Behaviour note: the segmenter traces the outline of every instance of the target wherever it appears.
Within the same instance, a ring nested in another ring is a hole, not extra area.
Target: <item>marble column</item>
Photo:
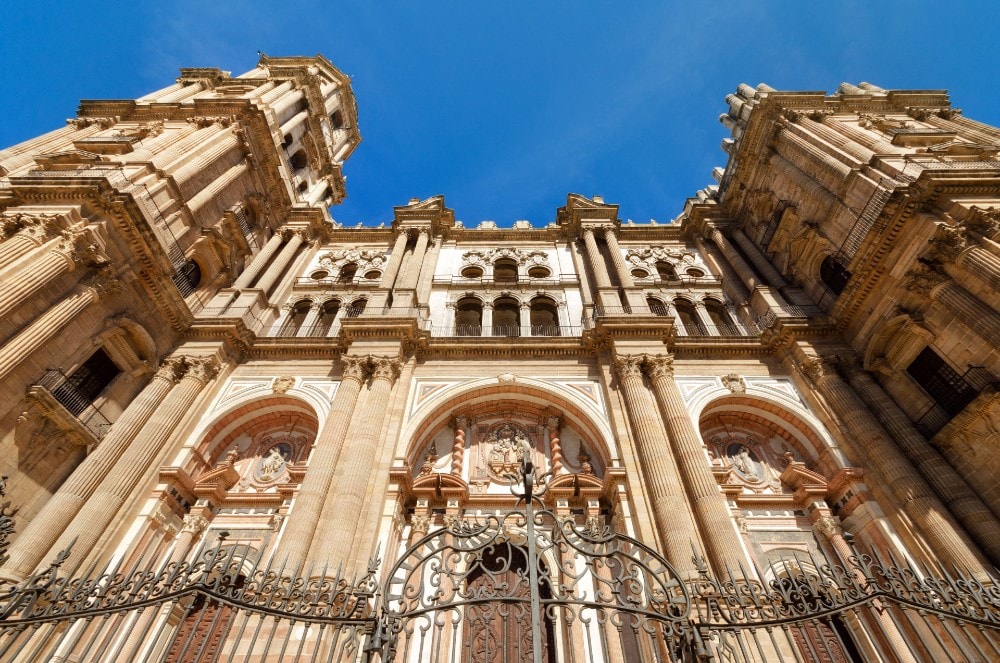
[[[152,466],[203,389],[218,374],[219,364],[214,358],[185,358],[186,372],[177,385],[165,398],[94,491],[93,495],[82,505],[78,514],[59,538],[50,553],[54,554],[73,543],[74,556],[83,556],[90,552],[102,537],[123,504]]]
[[[631,273],[618,244],[616,235],[613,228],[607,228],[604,232],[604,237],[609,249],[616,272],[620,283],[622,287],[631,288],[635,286]]]
[[[288,240],[270,266],[268,267],[254,287],[261,290],[266,295],[275,284],[281,275],[292,261],[297,251],[304,241],[303,231],[292,231]]]
[[[862,449],[872,466],[886,483],[886,490],[899,497],[905,512],[930,545],[942,559],[960,568],[975,572],[983,569],[983,562],[963,533],[949,518],[947,508],[937,499],[932,490],[917,470],[896,446],[890,441],[879,423],[849,385],[841,378],[830,358],[811,357],[800,363],[802,370],[816,386],[818,392],[853,439],[855,448]]]
[[[57,538],[63,532],[117,461],[143,428],[185,371],[186,366],[182,357],[172,357],[165,360],[150,382],[128,406],[100,443],[82,462],[17,538],[10,550],[10,558],[0,573],[0,577],[24,578],[43,562],[45,553],[53,547]]]
[[[850,384],[868,405],[899,447],[916,466],[934,489],[938,497],[945,502],[951,512],[972,536],[995,564],[1000,564],[1000,521],[939,452],[927,442],[906,415],[870,374],[862,369],[853,361],[848,360],[842,363]]]
[[[708,229],[707,236],[721,251],[724,257],[740,278],[747,290],[752,291],[757,287],[763,284],[751,267],[735,247],[731,244],[726,236],[717,227]]]
[[[562,474],[563,470],[563,464],[564,462],[560,437],[560,419],[556,416],[546,418],[546,425],[549,437],[550,454],[551,462],[551,470],[554,475]]]
[[[266,268],[272,257],[277,251],[282,242],[284,241],[280,233],[275,233],[267,242],[235,281],[232,287],[235,289],[241,289],[250,287],[255,280]]]
[[[587,258],[595,279],[597,289],[610,288],[611,286],[606,264],[599,250],[593,230],[590,227],[583,230],[583,237],[586,249]]]
[[[622,390],[638,453],[645,488],[652,506],[655,523],[664,546],[665,556],[683,577],[687,577],[695,572],[691,551],[698,538],[687,507],[680,475],[672,454],[666,452],[669,448],[654,404],[644,383],[642,369],[644,355],[616,355],[613,360],[619,386]]]
[[[467,418],[461,416],[454,419],[453,426],[455,432],[452,450],[451,467],[451,474],[461,479],[463,471],[466,431],[469,422]]]
[[[350,556],[358,533],[357,518],[365,510],[367,489],[371,473],[377,470],[376,461],[378,437],[386,417],[386,409],[393,386],[401,371],[402,363],[398,358],[373,356],[371,360],[372,376],[362,404],[361,412],[353,419],[358,422],[355,435],[345,444],[337,480],[328,492],[321,519],[323,526],[322,535],[314,539],[310,557],[319,561],[322,556],[335,565],[342,563],[353,570],[355,559]]]
[[[65,327],[87,308],[99,301],[99,285],[80,285],[5,343],[0,349],[0,378],[5,377],[36,351],[48,343]]]
[[[692,422],[681,393],[674,379],[673,357],[650,355],[645,358],[644,367],[648,375],[667,430],[669,441],[687,489],[687,494],[714,567],[721,573],[727,568],[738,569],[746,560],[727,503],[711,470],[703,443]]]
[[[325,423],[316,440],[315,446],[309,460],[309,466],[296,497],[284,531],[278,553],[279,558],[284,557],[292,565],[302,564],[308,554],[332,481],[367,370],[368,358],[348,355],[342,355],[342,378]]]

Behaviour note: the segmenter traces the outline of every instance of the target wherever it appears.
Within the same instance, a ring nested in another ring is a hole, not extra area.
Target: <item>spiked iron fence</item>
[[[47,569],[0,593],[0,661],[306,661],[388,663],[427,661],[571,663],[734,661],[1000,661],[1000,588],[996,578],[856,554],[841,566],[807,554],[775,562],[764,568],[726,569],[714,576],[697,552],[695,576],[683,579],[656,551],[638,541],[592,522],[581,525],[544,507],[545,477],[537,477],[525,462],[518,507],[453,521],[414,542],[379,579],[380,562],[374,558],[361,578],[349,579],[323,568],[302,572],[263,562],[248,546],[220,537],[215,546],[187,562],[152,565],[141,559],[127,569],[63,571],[69,552],[61,553]]]

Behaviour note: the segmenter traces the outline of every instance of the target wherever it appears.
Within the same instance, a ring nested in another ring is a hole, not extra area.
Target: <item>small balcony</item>
[[[40,381],[29,389],[29,398],[36,409],[44,416],[54,421],[62,429],[77,437],[82,444],[88,445],[103,439],[113,423],[70,379],[66,374],[59,370],[49,369]]]

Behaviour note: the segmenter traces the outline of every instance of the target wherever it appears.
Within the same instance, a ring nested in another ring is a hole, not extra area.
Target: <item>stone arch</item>
[[[505,400],[539,408],[546,407],[559,411],[565,422],[587,437],[603,468],[619,466],[617,450],[610,427],[598,404],[585,402],[569,388],[532,379],[518,377],[512,382],[498,382],[496,378],[478,380],[447,388],[430,398],[401,430],[400,440],[405,440],[405,447],[397,448],[397,460],[413,461],[433,436],[444,427],[449,426],[455,411],[491,401]]]
[[[317,411],[306,399],[287,392],[282,394],[259,395],[241,400],[214,414],[191,438],[192,442],[175,464],[183,467],[192,477],[216,466],[235,445],[246,444],[246,437],[254,438],[279,431],[287,436],[301,438],[302,442],[295,446],[294,461],[305,462],[322,424]]]

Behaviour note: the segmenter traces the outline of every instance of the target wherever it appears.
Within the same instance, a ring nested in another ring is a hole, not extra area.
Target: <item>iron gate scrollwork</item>
[[[474,661],[488,663],[514,661],[545,663],[552,661],[681,660],[692,649],[697,633],[689,625],[690,597],[682,579],[662,556],[637,540],[604,528],[578,526],[572,518],[560,518],[541,502],[545,487],[538,488],[529,454],[523,456],[518,508],[453,519],[447,527],[430,533],[412,545],[387,573],[383,592],[382,661]]]

